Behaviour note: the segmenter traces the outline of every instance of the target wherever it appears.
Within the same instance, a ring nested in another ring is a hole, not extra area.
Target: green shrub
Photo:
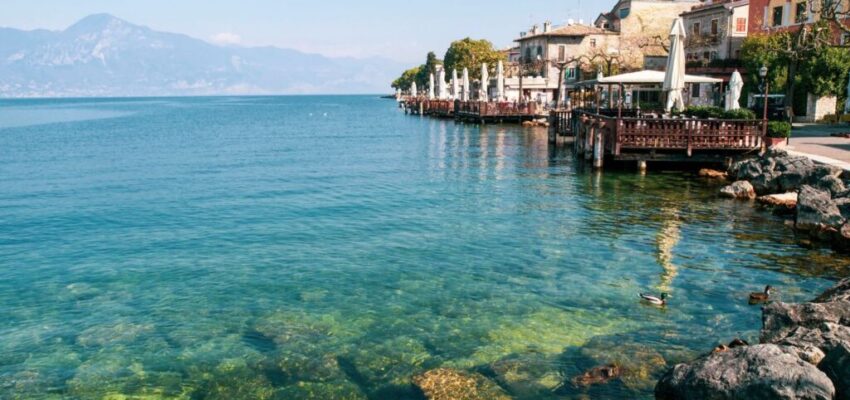
[[[744,120],[753,120],[757,119],[755,112],[749,109],[741,108],[737,110],[724,111],[723,119]]]
[[[768,137],[777,138],[789,138],[791,135],[791,129],[792,127],[790,123],[783,121],[770,121],[768,125],[767,133]]]

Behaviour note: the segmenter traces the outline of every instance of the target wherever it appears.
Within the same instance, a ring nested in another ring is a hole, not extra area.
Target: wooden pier
[[[431,100],[424,98],[408,98],[401,103],[406,113],[414,115],[432,116],[438,118],[450,118],[460,122],[487,123],[498,123],[509,122],[520,123],[546,117],[544,110],[536,103],[491,102],[450,100]]]
[[[574,137],[575,153],[593,162],[594,167],[601,168],[606,159],[617,161],[635,161],[640,169],[645,169],[648,161],[719,163],[726,163],[744,154],[761,150],[764,145],[762,120],[670,119],[665,119],[642,116],[629,116],[617,115],[611,116],[609,112],[597,113],[592,110],[574,110],[570,116],[557,115],[558,133]]]

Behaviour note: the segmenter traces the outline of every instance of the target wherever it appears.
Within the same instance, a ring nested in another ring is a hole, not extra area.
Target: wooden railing
[[[621,149],[645,149],[694,150],[747,150],[760,148],[762,144],[762,122],[754,120],[713,120],[691,119],[651,119],[621,118],[618,126],[615,118],[610,123],[614,129],[609,129],[609,135],[613,136],[615,148],[615,154],[619,154]]]
[[[490,102],[486,102],[470,101],[464,102],[460,101],[456,103],[456,113],[459,115],[474,117],[503,117],[520,116],[535,115],[539,106],[535,103]]]

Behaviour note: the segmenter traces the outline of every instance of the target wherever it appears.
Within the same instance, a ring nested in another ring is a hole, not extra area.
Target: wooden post
[[[604,140],[603,130],[600,126],[595,129],[595,134],[593,146],[593,167],[599,169],[603,167],[604,151],[604,147],[603,138]]]
[[[585,160],[591,160],[592,156],[596,129],[595,125],[592,121],[588,128],[587,132],[585,136],[586,140],[584,147],[585,153]]]
[[[647,161],[645,160],[638,160],[637,163],[638,170],[641,172],[646,172],[647,170]]]

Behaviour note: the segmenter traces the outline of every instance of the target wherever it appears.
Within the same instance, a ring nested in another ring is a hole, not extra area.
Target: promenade
[[[795,124],[790,144],[787,148],[788,152],[806,156],[817,162],[839,166],[846,170],[850,170],[850,139],[841,137],[830,136],[835,133],[850,132],[850,124],[823,125],[819,124]]]

